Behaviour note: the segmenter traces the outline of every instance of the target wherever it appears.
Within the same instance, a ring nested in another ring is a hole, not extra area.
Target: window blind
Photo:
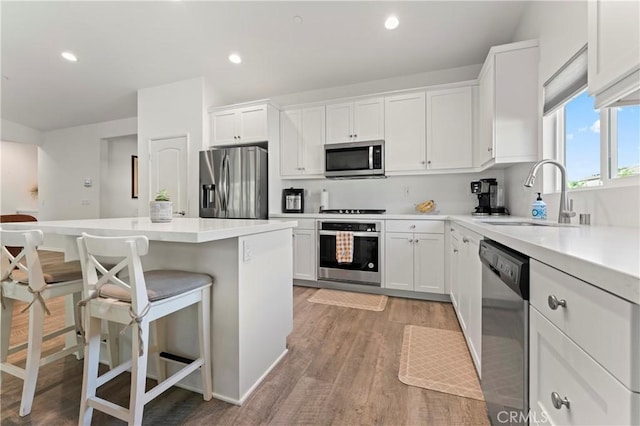
[[[588,70],[587,45],[585,45],[566,63],[552,76],[543,84],[544,100],[543,114],[546,115],[551,113],[587,86]]]

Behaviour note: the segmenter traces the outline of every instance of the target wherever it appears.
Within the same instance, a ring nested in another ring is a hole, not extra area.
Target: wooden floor
[[[383,313],[311,303],[306,300],[317,290],[294,286],[294,329],[288,340],[290,351],[241,408],[215,399],[205,403],[199,394],[176,388],[171,389],[145,407],[144,425],[205,425],[224,424],[251,425],[266,424],[289,425],[293,424],[376,425],[478,425],[488,424],[484,402],[404,385],[397,379],[403,330],[406,324],[460,331],[451,304],[413,300],[391,297]],[[22,381],[3,373],[0,395],[0,424],[60,425],[77,424],[83,363],[71,355],[41,369],[32,413],[22,419],[17,415]],[[128,402],[129,374],[125,373],[99,390],[99,395],[108,397],[115,402],[124,405]],[[93,424],[122,424],[120,420],[95,412]],[[16,317],[15,338],[17,342],[25,333],[26,324]],[[52,313],[60,315],[64,309],[61,303],[49,303]]]

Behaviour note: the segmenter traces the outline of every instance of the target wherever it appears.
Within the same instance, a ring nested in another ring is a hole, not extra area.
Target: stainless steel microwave
[[[375,141],[369,141],[329,144],[324,144],[325,156],[325,176],[328,178],[349,178],[384,177],[385,172],[384,163],[384,140],[377,140]]]

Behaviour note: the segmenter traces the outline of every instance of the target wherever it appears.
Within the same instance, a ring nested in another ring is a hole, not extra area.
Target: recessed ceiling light
[[[69,61],[73,62],[77,62],[78,60],[78,59],[73,53],[69,52],[63,52],[61,55],[63,58]]]
[[[395,16],[390,16],[386,19],[385,24],[385,28],[389,29],[390,30],[397,28],[399,24],[399,21],[397,17]]]
[[[242,61],[241,57],[237,54],[235,53],[231,53],[228,58],[232,63],[236,64],[240,64]]]

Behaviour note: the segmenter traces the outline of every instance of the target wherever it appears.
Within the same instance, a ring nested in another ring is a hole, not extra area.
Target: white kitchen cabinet
[[[425,103],[425,91],[409,93],[385,97],[384,109],[385,113],[385,168],[386,172],[426,170],[426,141],[425,136],[426,126]]]
[[[451,228],[449,254],[449,286],[450,296],[454,309],[458,309],[460,270],[460,255],[459,246],[460,248],[459,234],[453,232],[453,228]]]
[[[538,81],[538,42],[533,40],[492,47],[479,75],[479,138],[475,141],[474,156],[474,165],[484,167],[500,163],[505,164],[537,161],[537,155],[539,118],[538,109],[539,86]]]
[[[588,2],[588,89],[590,94],[595,96],[595,108],[623,105],[630,100],[634,103],[640,103],[640,1],[624,1],[594,0]]]
[[[326,105],[326,143],[335,143],[377,140],[384,139],[384,98],[378,97],[346,102]]]
[[[473,87],[464,87],[442,90],[426,91],[426,166],[427,170],[458,169],[469,168],[473,166]]]
[[[444,294],[444,238],[442,233],[404,232],[389,232],[403,227],[406,222],[409,229],[415,229],[415,225],[411,221],[386,221],[387,231],[385,235],[385,288],[432,293]],[[442,222],[428,222],[429,227],[435,230],[442,229]]]
[[[235,108],[216,110],[210,112],[211,138],[210,145],[215,146],[223,145],[262,142],[268,141],[268,119],[267,117],[269,105],[265,104],[254,105]]]
[[[290,178],[309,177],[318,177],[323,175],[324,169],[325,112],[324,106],[319,106],[282,111],[280,115],[280,173],[282,177]]]
[[[478,254],[480,241],[482,236],[457,225],[452,225],[450,242],[451,246],[449,252],[453,259],[450,264],[450,268],[456,268],[455,272],[450,275],[450,283],[456,302],[454,306],[457,315],[471,355],[479,375],[481,371],[482,310],[482,266]]]
[[[309,280],[316,281],[316,233],[315,229],[306,229],[294,228],[292,233],[293,243],[293,263],[294,267],[293,276],[294,279]]]
[[[530,424],[545,425],[624,425],[637,424],[640,420],[640,394],[629,390],[583,350],[532,306],[530,310],[530,365],[529,402],[531,413]]]

